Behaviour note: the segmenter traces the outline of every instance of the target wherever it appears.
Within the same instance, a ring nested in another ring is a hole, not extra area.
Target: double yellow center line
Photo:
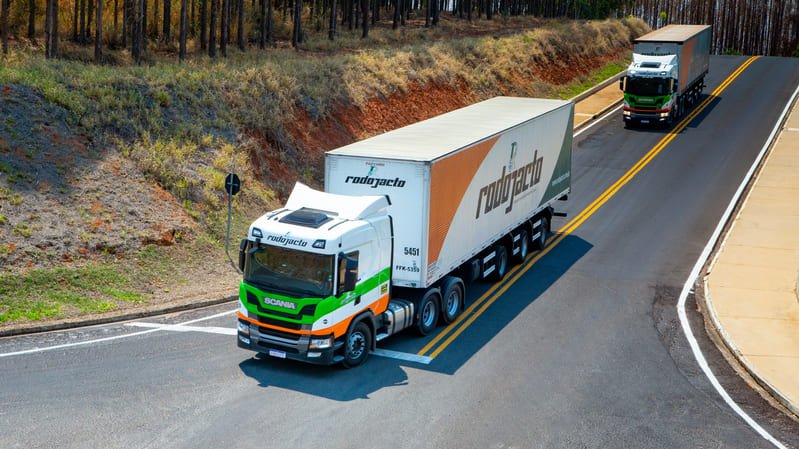
[[[620,178],[556,233],[553,240],[542,250],[537,253],[526,263],[516,266],[508,273],[505,281],[494,285],[463,312],[459,318],[441,332],[419,351],[417,354],[434,358],[446,348],[519,279],[523,275],[542,258],[573,232],[611,198],[652,160],[695,118],[713,101],[750,65],[759,57],[755,56],[748,59],[728,77],[703,101],[695,108],[668,133],[632,167]]]

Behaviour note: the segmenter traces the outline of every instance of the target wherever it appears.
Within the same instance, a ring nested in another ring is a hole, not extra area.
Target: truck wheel
[[[344,359],[342,363],[347,368],[351,368],[362,364],[366,359],[371,348],[372,336],[370,328],[362,321],[358,321],[346,337]]]
[[[549,225],[547,217],[541,217],[541,222],[540,226],[538,230],[539,234],[534,243],[534,248],[537,250],[542,250],[546,244],[548,229],[549,231]]]
[[[429,334],[435,327],[438,320],[439,309],[438,306],[438,293],[434,290],[428,290],[422,299],[419,304],[417,322],[416,324],[418,333],[422,336]]]
[[[523,229],[519,233],[519,252],[513,256],[513,261],[520,264],[524,262],[529,252],[529,236],[527,230]]]
[[[502,280],[507,272],[508,264],[508,252],[504,244],[499,243],[494,246],[495,256],[495,269],[490,275],[490,279],[494,281],[498,281]]]
[[[444,324],[450,324],[456,319],[463,309],[464,301],[464,288],[461,279],[456,277],[449,277],[446,280],[442,288],[442,304],[441,317]]]

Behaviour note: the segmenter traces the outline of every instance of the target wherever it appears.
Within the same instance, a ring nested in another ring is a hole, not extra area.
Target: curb
[[[720,341],[724,346],[737,364],[747,374],[773,399],[782,406],[797,417],[799,417],[799,406],[794,404],[775,387],[770,384],[767,380],[756,371],[739,350],[721,323],[712,304],[712,298],[707,284],[708,272],[707,270],[702,280],[702,286],[703,292],[701,301],[709,319],[706,323],[718,336]],[[728,363],[733,362],[728,359]]]
[[[134,311],[127,311],[90,319],[80,318],[67,319],[52,323],[23,325],[8,329],[0,330],[0,338],[22,335],[42,333],[91,326],[108,324],[185,311],[232,302],[239,298],[237,294],[228,296],[198,301],[185,301],[177,304],[171,303]]]

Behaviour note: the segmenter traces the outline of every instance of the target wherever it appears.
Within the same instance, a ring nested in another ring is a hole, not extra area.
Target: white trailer
[[[570,193],[573,103],[567,101],[498,97],[328,152],[325,161],[325,193],[298,185],[283,209],[264,215],[251,226],[247,240],[242,242],[241,264],[245,274],[240,293],[239,346],[260,352],[317,363],[344,362],[348,367],[361,363],[376,341],[413,325],[422,335],[431,331],[439,321],[452,323],[464,307],[466,283],[480,278],[501,280],[511,262],[524,262],[531,247],[543,248],[553,213],[552,203]]]

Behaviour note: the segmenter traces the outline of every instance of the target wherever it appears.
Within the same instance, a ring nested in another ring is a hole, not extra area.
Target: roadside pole
[[[232,210],[232,197],[240,191],[241,183],[239,177],[234,173],[229,173],[225,180],[225,188],[228,198],[228,209],[227,220],[226,235],[225,248],[227,257],[233,267],[238,271],[240,271],[238,267],[229,255],[229,247],[230,233]]]

